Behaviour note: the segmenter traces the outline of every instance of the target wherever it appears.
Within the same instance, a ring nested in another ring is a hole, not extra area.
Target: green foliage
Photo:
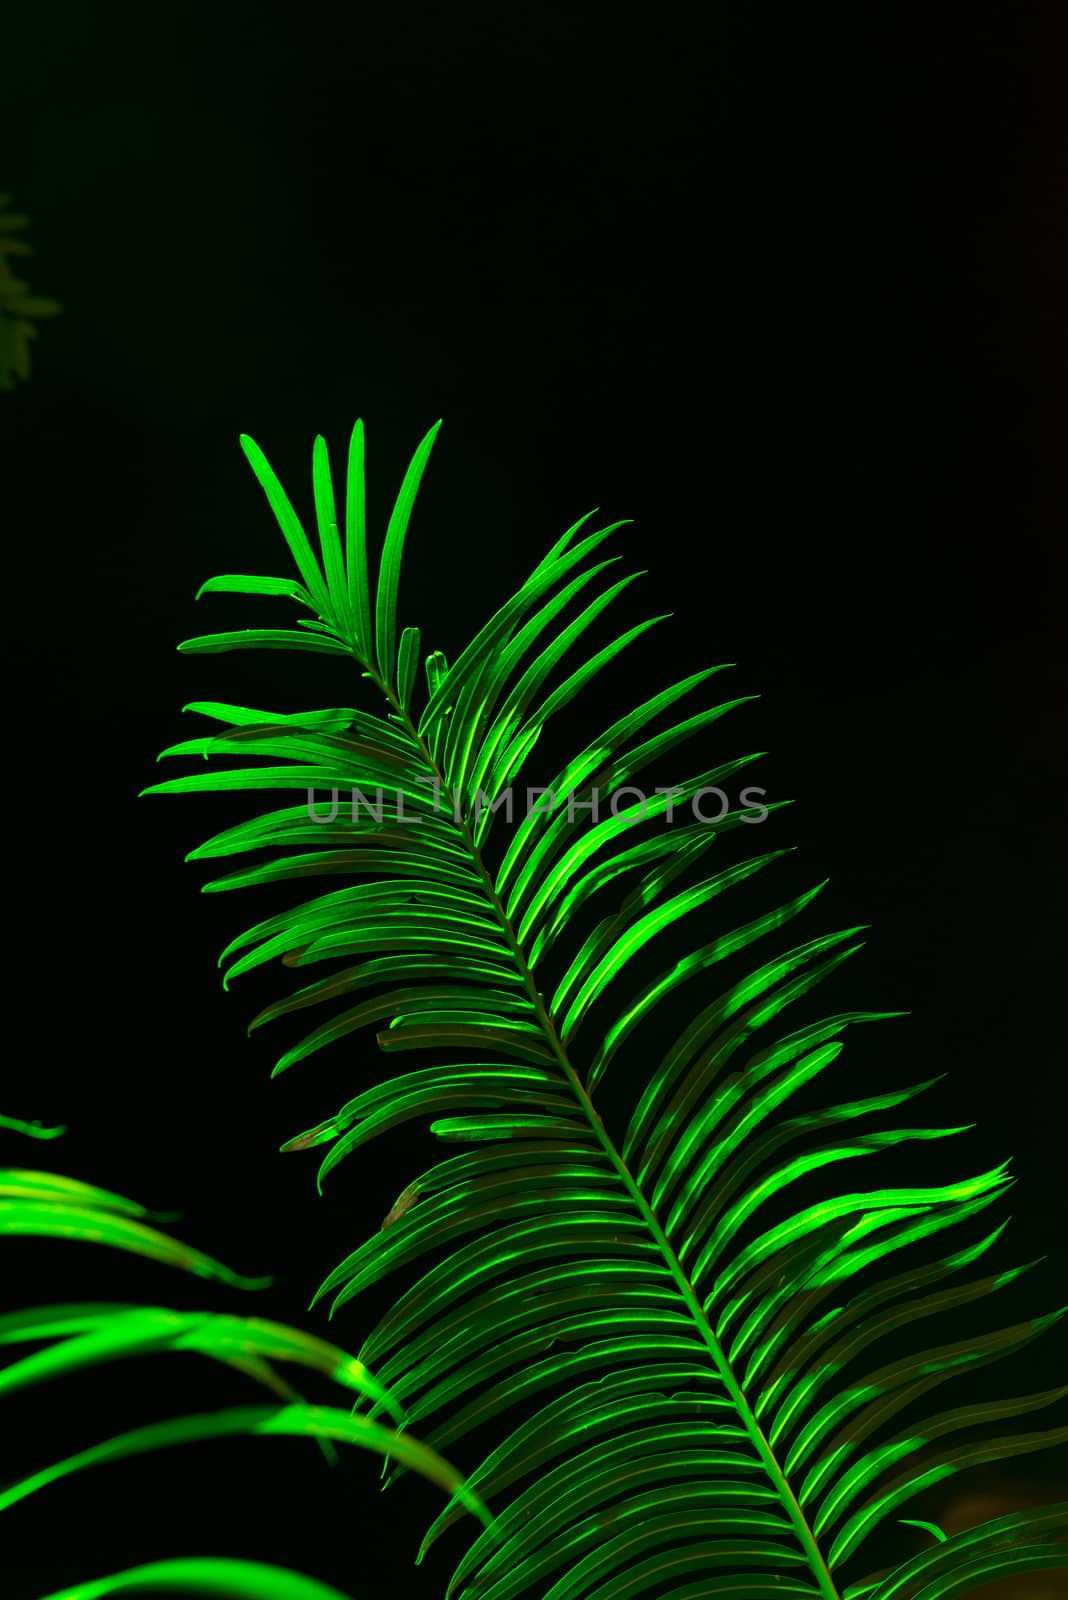
[[[13,390],[17,379],[28,379],[31,369],[29,343],[36,335],[35,319],[57,315],[62,309],[58,302],[32,294],[26,282],[16,276],[11,267],[10,258],[18,255],[27,256],[33,253],[25,240],[14,236],[28,227],[29,217],[7,211],[11,196],[0,193],[0,390]]]
[[[340,1386],[349,1405],[353,1393],[387,1412],[400,1429],[407,1423],[403,1409],[357,1358],[314,1335],[260,1318],[124,1304],[52,1304],[0,1314],[0,1347],[39,1346],[32,1353],[0,1365],[0,1399],[77,1371],[139,1356],[191,1351],[240,1371],[274,1396],[273,1403],[172,1418],[121,1434],[26,1477],[0,1491],[0,1512],[57,1480],[86,1468],[188,1442],[246,1433],[268,1436],[302,1436],[316,1440],[329,1461],[337,1460],[334,1444],[341,1442],[377,1452],[425,1475],[489,1525],[489,1513],[452,1467],[410,1435],[338,1406],[310,1405],[275,1367],[280,1362],[301,1366]],[[248,1279],[149,1225],[152,1215],[136,1202],[52,1172],[0,1168],[0,1235],[62,1238],[122,1249],[243,1290],[265,1287],[271,1279]],[[89,1600],[114,1593],[182,1588],[191,1594],[254,1596],[259,1600],[345,1600],[337,1591],[278,1568],[214,1558],[196,1558],[154,1564],[66,1590],[62,1600]],[[0,1126],[42,1139],[64,1131],[3,1117]]]
[[[744,880],[776,869],[780,849],[693,878],[699,860],[746,816],[730,811],[715,827],[668,825],[666,795],[597,820],[566,802],[614,793],[741,702],[725,701],[664,725],[663,716],[719,669],[690,675],[625,712],[563,764],[544,810],[526,814],[503,841],[493,801],[520,777],[548,722],[660,617],[636,624],[595,650],[585,636],[630,577],[568,607],[610,564],[591,560],[614,530],[572,526],[454,661],[429,653],[422,710],[414,690],[419,634],[397,620],[401,548],[436,427],[420,443],[392,512],[374,587],[367,556],[363,429],[357,422],[349,448],[342,540],[324,441],[312,453],[318,555],[258,445],[241,440],[295,560],[298,578],[218,577],[201,591],[279,595],[304,611],[293,628],[205,634],[180,647],[187,652],[296,648],[344,657],[380,697],[377,711],[343,706],[289,716],[211,701],[188,707],[222,727],[163,752],[200,758],[197,769],[148,792],[383,790],[391,808],[314,821],[305,803],[264,812],[207,840],[191,858],[240,861],[206,889],[336,877],[342,886],[301,899],[235,937],[223,954],[227,981],[270,960],[327,973],[265,1008],[252,1026],[312,1010],[324,1019],[278,1059],[277,1072],[368,1026],[385,1056],[430,1050],[432,1065],[387,1076],[285,1147],[329,1146],[319,1179],[381,1133],[418,1118],[455,1151],[413,1180],[381,1229],[357,1245],[320,1288],[335,1311],[393,1272],[411,1278],[360,1350],[435,1448],[450,1447],[484,1424],[497,1438],[468,1481],[498,1514],[460,1559],[448,1595],[486,1600],[802,1596],[828,1600],[946,1600],[987,1579],[1067,1565],[1068,1504],[1016,1515],[943,1539],[888,1572],[871,1572],[872,1535],[951,1474],[1067,1441],[1062,1388],[950,1407],[946,1386],[1023,1348],[1060,1318],[1060,1311],[988,1333],[927,1334],[926,1321],[980,1305],[1027,1269],[978,1267],[1002,1232],[984,1224],[1010,1182],[1004,1167],[936,1184],[833,1182],[840,1165],[961,1133],[888,1118],[929,1082],[799,1110],[801,1091],[834,1075],[845,1031],[878,1015],[855,1010],[787,1027],[795,1007],[859,948],[858,928],[809,934],[784,948],[779,930],[808,912],[818,886],[739,924],[719,909]],[[698,942],[641,984],[635,960],[685,917]],[[669,1048],[651,1047],[663,1003],[698,978],[701,999]],[[595,1102],[607,1075],[635,1091],[632,1115],[610,1129]],[[740,771],[752,756],[716,761],[682,786],[677,805]],[[716,981],[718,963],[760,945],[749,971]],[[433,1522],[423,1552],[459,1519],[455,1504]],[[584,939],[579,910],[608,907]]]
[[[217,1596],[227,1600],[348,1600],[338,1590],[288,1570],[256,1562],[215,1557],[171,1560],[144,1565],[57,1592],[44,1600],[103,1600],[109,1596],[132,1592],[141,1595],[180,1590],[191,1595]]]

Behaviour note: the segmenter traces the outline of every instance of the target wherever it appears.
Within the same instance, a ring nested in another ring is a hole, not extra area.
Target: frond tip
[[[309,632],[304,638],[287,630],[258,629],[188,640],[179,648],[190,653],[245,648],[289,648],[352,653],[383,688],[398,692],[407,705],[414,677],[414,651],[418,646],[418,630],[405,629],[397,655],[397,607],[402,553],[414,503],[441,421],[428,430],[411,460],[389,518],[379,570],[373,621],[367,556],[363,424],[357,420],[350,442],[342,543],[326,441],[318,436],[313,449],[313,488],[319,554],[314,549],[298,515],[258,443],[242,433],[240,444],[275,516],[301,579],[233,575],[208,579],[197,593],[239,593],[286,597],[310,610],[313,620],[303,619]]]

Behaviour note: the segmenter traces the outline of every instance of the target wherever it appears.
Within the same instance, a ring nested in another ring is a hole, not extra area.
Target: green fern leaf
[[[725,756],[675,787],[646,796],[635,780],[752,696],[705,707],[664,728],[657,721],[722,667],[708,668],[655,693],[573,754],[518,820],[508,807],[545,726],[662,617],[627,626],[600,645],[593,631],[637,574],[597,587],[612,560],[590,560],[621,523],[589,533],[580,518],[454,659],[427,654],[425,709],[412,712],[418,632],[395,630],[400,561],[413,498],[437,428],[426,435],[410,465],[384,537],[371,662],[361,426],[356,424],[349,459],[346,614],[337,604],[339,564],[325,446],[315,448],[315,495],[330,605],[320,602],[320,569],[266,463],[251,454],[320,619],[300,641],[349,653],[385,701],[380,710],[283,718],[210,703],[201,708],[230,729],[166,752],[208,758],[208,770],[153,786],[155,792],[308,787],[309,805],[261,814],[206,841],[194,859],[296,848],[214,880],[210,891],[334,873],[347,883],[256,923],[228,944],[226,981],[275,958],[296,969],[329,963],[328,974],[267,1006],[251,1025],[343,1002],[278,1059],[278,1072],[371,1026],[383,1057],[432,1047],[443,1060],[383,1077],[284,1148],[328,1147],[318,1181],[380,1134],[414,1119],[457,1150],[413,1179],[381,1228],[357,1245],[320,1287],[333,1313],[394,1272],[412,1278],[360,1349],[436,1450],[488,1426],[497,1440],[469,1480],[498,1515],[461,1559],[448,1594],[458,1600],[608,1600],[633,1595],[941,1600],[980,1578],[1045,1569],[1066,1526],[1064,1509],[1020,1515],[863,1578],[874,1534],[950,1474],[1066,1441],[1063,1388],[939,1409],[916,1423],[914,1404],[956,1379],[1016,1353],[1059,1321],[1061,1312],[924,1346],[926,1321],[990,1299],[1027,1268],[966,1275],[1001,1235],[972,1226],[1008,1189],[1006,1167],[943,1182],[905,1182],[892,1175],[894,1154],[966,1132],[885,1120],[934,1081],[807,1105],[840,1070],[846,1030],[889,1014],[856,1010],[783,1028],[783,1019],[860,948],[857,927],[778,941],[785,925],[807,916],[822,885],[770,897],[764,912],[730,915],[743,884],[780,873],[788,850],[763,850],[692,876],[724,838],[778,809],[746,801],[707,820],[701,799],[756,758]],[[695,978],[701,999],[666,1050],[656,1031]],[[595,1102],[607,1081],[632,1094],[633,1110],[610,1129]],[[420,1555],[459,1520],[452,1505],[435,1520]],[[260,768],[211,766],[227,754],[271,761]],[[682,925],[697,941],[682,957],[668,953]],[[312,809],[315,789],[332,791],[329,817]],[[342,814],[337,796],[349,788],[363,803]],[[398,814],[375,805],[389,785]]]
[[[406,1431],[407,1416],[397,1400],[359,1359],[321,1338],[264,1318],[113,1303],[55,1304],[0,1313],[0,1350],[30,1344],[39,1347],[0,1366],[0,1400],[70,1374],[130,1358],[191,1351],[242,1373],[273,1395],[275,1403],[170,1419],[126,1432],[19,1480],[0,1491],[0,1512],[73,1472],[182,1443],[241,1434],[305,1437],[315,1440],[329,1462],[336,1460],[335,1443],[354,1445],[402,1462],[434,1482],[489,1527],[491,1515],[453,1467]],[[155,1215],[137,1202],[59,1174],[16,1168],[0,1169],[0,1235],[61,1238],[117,1248],[244,1290],[263,1289],[273,1280],[242,1277],[212,1258],[149,1226]],[[136,1590],[186,1588],[188,1592],[298,1600],[346,1600],[333,1590],[280,1568],[215,1558],[198,1558],[135,1568],[63,1592],[72,1600]],[[388,1413],[396,1429],[334,1406],[310,1405],[276,1369],[275,1363],[295,1363]],[[65,1130],[0,1116],[0,1129],[36,1138],[52,1138]]]

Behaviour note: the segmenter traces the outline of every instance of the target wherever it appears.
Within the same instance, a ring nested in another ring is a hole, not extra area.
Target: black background
[[[704,738],[701,766],[748,748],[769,750],[756,781],[796,803],[767,846],[800,843],[797,885],[831,877],[805,932],[870,923],[869,944],[833,998],[911,1016],[853,1041],[846,1058],[866,1086],[949,1074],[915,1119],[977,1123],[951,1174],[1015,1157],[1010,1260],[1051,1257],[1029,1284],[1026,1309],[1047,1310],[1064,1297],[1063,911],[1065,881],[1063,588],[1066,205],[1063,31],[1056,6],[972,8],[932,25],[929,6],[657,7],[628,18],[533,7],[310,8],[233,0],[211,10],[39,5],[5,19],[3,183],[32,221],[31,285],[65,306],[36,342],[32,379],[1,401],[7,661],[8,1060],[2,1109],[71,1125],[63,1143],[13,1151],[163,1208],[182,1207],[181,1236],[276,1287],[251,1301],[102,1251],[28,1242],[5,1247],[10,1303],[83,1296],[250,1310],[326,1329],[311,1293],[435,1154],[429,1134],[393,1135],[315,1194],[313,1157],[279,1158],[279,1143],[325,1115],[378,1070],[374,1056],[317,1058],[272,1085],[278,1042],[244,1024],[280,988],[274,971],[221,991],[214,954],[259,913],[250,903],[196,895],[206,873],[181,857],[236,814],[220,800],[137,799],[161,747],[200,730],[178,708],[198,697],[269,706],[349,703],[333,668],[278,655],[178,658],[180,638],[261,620],[257,603],[192,595],[213,572],[288,572],[285,549],[236,441],[250,432],[308,514],[312,437],[326,435],[338,477],[354,416],[367,420],[370,514],[379,536],[409,455],[431,422],[445,418],[411,527],[400,613],[451,656],[566,526],[588,509],[635,520],[616,537],[625,570],[650,569],[618,605],[625,619],[675,612],[593,696],[593,730],[641,695],[709,662],[735,661],[729,692],[763,695]],[[377,1461],[360,1456],[330,1474],[305,1442],[248,1441],[193,1447],[61,1485],[6,1513],[3,1562],[13,1600],[159,1554],[215,1551],[285,1561],[358,1594],[436,1594],[462,1546],[454,1536],[420,1572],[408,1566],[440,1497],[412,1479],[376,1498]],[[6,1407],[6,1475],[182,1405],[254,1403],[256,1392],[189,1359],[100,1374]],[[399,1283],[338,1315],[331,1336],[355,1349]],[[1064,1376],[1056,1333],[1021,1375],[1025,1389]],[[1034,1457],[1021,1475],[1055,1474],[1056,1459]]]

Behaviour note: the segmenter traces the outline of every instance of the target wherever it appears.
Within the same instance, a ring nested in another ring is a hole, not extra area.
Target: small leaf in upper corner
[[[38,1120],[29,1121],[0,1115],[0,1130],[13,1131],[38,1140],[48,1140],[61,1136],[66,1133],[67,1129],[65,1125],[59,1125],[52,1127],[45,1127]]]

